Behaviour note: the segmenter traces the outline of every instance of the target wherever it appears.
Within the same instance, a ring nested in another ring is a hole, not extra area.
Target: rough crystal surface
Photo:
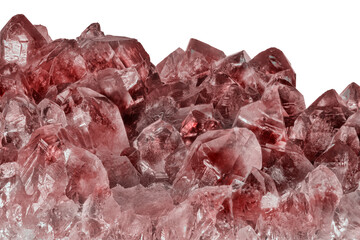
[[[15,15],[0,32],[0,239],[60,239],[191,240],[324,239],[359,239],[360,233],[360,154],[360,86],[352,82],[340,95],[334,90],[327,91],[306,108],[303,96],[296,88],[296,74],[283,52],[276,48],[270,48],[251,58],[244,50],[227,56],[224,52],[197,39],[190,39],[186,50],[178,48],[155,66],[141,44],[134,38],[105,35],[98,23],[92,23],[75,39],[51,39],[45,26],[32,24],[24,15]]]

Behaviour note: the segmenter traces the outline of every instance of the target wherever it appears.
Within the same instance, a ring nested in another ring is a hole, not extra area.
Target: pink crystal
[[[325,151],[335,133],[346,121],[346,120],[351,114],[350,110],[346,106],[341,97],[337,94],[335,90],[329,90],[322,95],[301,114],[299,116],[295,122],[290,135],[290,139],[297,141],[303,147],[305,155],[309,160],[314,161],[321,153]]]
[[[339,238],[347,239],[356,238],[360,230],[359,217],[359,209],[354,206],[360,205],[360,199],[359,190],[355,190],[355,191],[344,195],[335,211],[333,229],[334,227],[334,235]]]
[[[342,99],[343,98],[350,110],[355,111],[356,111],[359,109],[360,105],[360,86],[353,82],[346,87],[341,94]]]
[[[36,53],[36,50],[45,45],[47,42],[41,33],[31,23],[25,16],[20,14],[20,15],[13,16],[0,32],[0,50],[1,56],[0,63],[16,63],[20,66],[25,66],[30,58]]]
[[[175,187],[179,187],[181,191],[189,191],[184,188],[183,184],[188,185],[193,185],[198,184],[201,186],[222,184],[227,182],[231,182],[231,179],[237,177],[244,178],[251,172],[252,168],[261,169],[262,163],[260,146],[256,139],[255,135],[249,130],[242,128],[233,128],[233,129],[209,131],[197,138],[192,145],[186,158],[183,167],[179,172],[175,181]],[[227,180],[227,177],[231,178]]]
[[[320,165],[325,165],[335,173],[341,183],[342,183],[344,192],[352,191],[358,187],[359,177],[359,159],[357,155],[349,146],[340,143],[336,143],[331,146],[321,155],[315,160],[314,164],[315,166]]]
[[[150,125],[141,132],[138,137],[133,143],[134,147],[138,149],[140,153],[140,160],[137,164],[137,166],[144,179],[143,180],[145,185],[150,183],[147,181],[159,181],[168,179],[168,175],[165,168],[166,164],[166,158],[171,154],[177,151],[183,146],[183,142],[179,133],[172,125],[168,123],[161,120],[158,120]]]
[[[274,182],[270,176],[260,171],[255,169],[249,174],[241,187],[236,191],[232,194],[233,210],[234,218],[238,221],[243,221],[254,226],[256,226],[257,219],[262,213],[267,211],[272,208],[278,208],[278,193]],[[271,198],[269,204],[263,200],[267,197]]]
[[[241,107],[238,113],[234,122],[233,126],[241,127],[245,127],[253,131],[257,137],[260,143],[265,146],[270,145],[278,145],[286,141],[287,137],[286,132],[286,127],[284,121],[284,116],[285,112],[281,104],[280,98],[276,96],[276,89],[270,89],[270,92],[264,94],[262,99],[253,103]]]
[[[78,142],[74,142],[74,144],[82,146],[92,151],[99,152],[109,151],[115,154],[120,152],[129,145],[124,125],[118,108],[104,96],[88,88],[79,87],[74,89],[66,89],[56,97],[56,101],[62,108],[65,113],[67,119],[68,125],[74,131],[69,138],[76,137]]]
[[[168,56],[159,63],[156,67],[157,70],[161,78],[161,80],[167,83],[175,82],[179,80],[179,78],[177,75],[179,65],[184,57],[185,53],[181,48],[178,48]]]
[[[24,15],[16,15],[0,31],[0,239],[159,239],[163,240],[238,239],[357,239],[360,235],[359,215],[360,145],[360,87],[352,82],[339,96],[334,89],[327,91],[306,109],[304,97],[296,88],[296,74],[283,52],[276,48],[270,48],[251,58],[244,50],[228,56],[220,50],[196,39],[190,39],[186,50],[178,48],[155,66],[141,44],[134,38],[105,35],[98,23],[92,23],[75,39],[51,39],[45,26],[32,24]]]

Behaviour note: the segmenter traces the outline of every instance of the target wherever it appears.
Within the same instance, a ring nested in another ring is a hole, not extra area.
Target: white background
[[[32,23],[46,25],[52,39],[61,38],[76,38],[91,22],[99,22],[106,34],[125,36],[137,38],[149,53],[154,65],[178,47],[186,48],[189,38],[196,38],[222,50],[227,54],[233,53],[245,49],[251,57],[270,47],[276,47],[282,50],[290,61],[297,74],[297,86],[304,96],[307,106],[326,90],[333,88],[339,93],[351,82],[356,82],[360,85],[360,2],[352,1],[276,1],[272,0],[262,1],[198,1],[194,0],[172,1],[100,1],[82,1],[70,0],[56,1],[25,1],[8,0],[0,2],[0,25],[4,26],[11,17],[19,12],[25,14]]]

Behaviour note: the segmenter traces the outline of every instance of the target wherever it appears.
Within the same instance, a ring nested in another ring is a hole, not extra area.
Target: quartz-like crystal
[[[11,18],[1,31],[0,34],[0,50],[1,56],[0,63],[4,62],[7,63],[16,63],[20,66],[24,67],[40,47],[44,46],[47,42],[43,36],[31,22],[23,15],[19,14]]]
[[[329,90],[322,95],[303,112],[299,116],[296,120],[292,129],[289,137],[300,144],[303,148],[305,156],[309,158],[312,162],[326,150],[332,138],[338,130],[346,121],[351,114],[350,110],[346,106],[341,97],[337,94],[335,90]]]
[[[186,50],[178,48],[155,66],[144,48],[136,39],[107,35],[102,31],[99,23],[92,23],[75,39],[51,39],[45,26],[32,24],[24,15],[15,15],[0,32],[0,239],[64,239],[185,240],[335,239],[359,239],[360,233],[360,111],[360,88],[357,83],[352,83],[339,95],[333,90],[327,91],[306,109],[304,97],[296,88],[296,74],[283,52],[276,48],[269,48],[252,58],[243,50],[227,56],[224,52],[197,39],[190,39]]]
[[[163,181],[168,179],[168,175],[165,168],[166,164],[166,160],[169,155],[177,151],[183,146],[183,142],[179,133],[172,125],[160,119],[147,127],[140,133],[138,137],[133,143],[134,147],[138,149],[140,153],[140,160],[137,164],[137,168],[138,168],[143,177],[143,184],[147,185],[153,181]]]
[[[356,111],[359,109],[360,105],[360,86],[353,82],[346,87],[341,94],[342,99],[343,98],[350,110],[355,111]]]

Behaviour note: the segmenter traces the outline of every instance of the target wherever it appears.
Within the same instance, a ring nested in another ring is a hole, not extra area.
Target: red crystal
[[[332,138],[338,130],[346,121],[346,120],[351,114],[350,110],[346,106],[341,97],[337,94],[335,90],[329,90],[322,95],[301,114],[299,116],[295,122],[290,134],[290,138],[302,144],[305,155],[309,160],[314,161],[321,153],[325,151],[331,141]]]
[[[360,86],[353,82],[346,87],[341,94],[341,96],[346,103],[349,109],[353,111],[357,111],[359,109],[360,105]]]
[[[357,239],[360,234],[359,216],[360,146],[360,87],[352,82],[339,96],[334,89],[327,91],[306,109],[303,95],[296,89],[296,75],[289,61],[279,49],[269,48],[251,59],[245,50],[226,56],[222,51],[196,39],[191,39],[186,50],[178,48],[156,66],[151,63],[149,56],[137,39],[105,35],[97,22],[89,25],[78,38],[52,40],[45,26],[33,25],[24,15],[15,15],[0,32],[0,239],[160,239],[164,240],[181,239]]]
[[[43,46],[47,43],[46,39],[43,36],[31,23],[25,16],[20,14],[20,15],[13,16],[0,32],[0,52],[1,58],[0,63],[16,63],[20,66],[24,67],[28,62],[31,57],[36,54],[36,50]]]

